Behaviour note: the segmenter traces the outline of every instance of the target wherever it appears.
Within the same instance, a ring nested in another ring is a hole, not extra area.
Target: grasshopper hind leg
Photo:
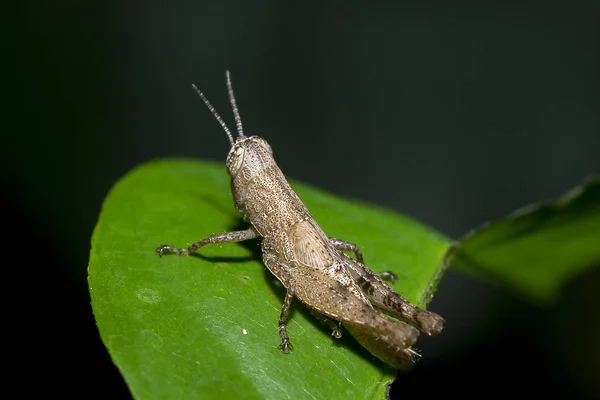
[[[383,279],[389,278],[388,274],[383,273],[383,278],[374,273],[362,263],[355,260],[343,253],[341,255],[345,261],[344,265],[349,273],[368,299],[377,310],[417,327],[429,336],[434,336],[438,334],[442,331],[444,323],[444,319],[435,313],[421,309],[394,291],[390,286],[385,283]]]

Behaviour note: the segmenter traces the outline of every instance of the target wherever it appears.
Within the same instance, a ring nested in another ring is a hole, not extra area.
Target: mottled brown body
[[[250,225],[248,230],[213,235],[185,249],[165,245],[156,249],[159,255],[169,252],[186,255],[209,243],[235,242],[260,237],[264,264],[281,282],[287,290],[279,322],[282,350],[287,353],[292,349],[286,329],[287,317],[293,298],[297,297],[322,321],[332,327],[332,337],[341,338],[341,331],[333,320],[338,322],[375,356],[398,369],[409,369],[417,353],[410,349],[417,339],[419,329],[429,335],[436,335],[442,330],[444,320],[439,315],[418,308],[395,292],[391,287],[364,265],[361,253],[356,245],[327,236],[290,186],[274,160],[271,148],[265,140],[256,136],[244,137],[229,77],[227,73],[228,89],[238,128],[238,136],[235,142],[225,124],[202,93],[198,92],[228,134],[232,145],[226,163],[231,178],[233,199],[237,209]],[[348,256],[343,252],[354,252],[356,260]],[[387,318],[383,314],[398,318],[401,322]]]

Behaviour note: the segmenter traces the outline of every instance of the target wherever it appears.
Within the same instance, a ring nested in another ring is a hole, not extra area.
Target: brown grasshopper
[[[437,314],[420,309],[394,291],[382,278],[396,278],[392,273],[382,273],[380,277],[365,266],[361,252],[355,244],[327,236],[289,184],[274,160],[271,146],[263,139],[256,136],[245,137],[233,90],[228,70],[226,76],[228,94],[235,118],[238,136],[235,140],[223,120],[202,92],[194,88],[227,134],[231,147],[226,161],[235,207],[250,225],[247,230],[215,234],[184,249],[166,245],[160,246],[155,252],[160,256],[168,252],[187,256],[207,244],[237,242],[260,237],[264,264],[287,289],[279,320],[280,349],[287,354],[292,348],[286,327],[289,312],[294,296],[304,303],[319,320],[331,328],[333,337],[340,338],[342,325],[363,346],[375,356],[397,369],[409,369],[418,353],[410,348],[416,341],[419,329],[429,335],[437,335],[443,328],[444,319]],[[356,259],[350,257],[343,252],[353,252]],[[403,322],[393,320],[383,315],[384,313]]]

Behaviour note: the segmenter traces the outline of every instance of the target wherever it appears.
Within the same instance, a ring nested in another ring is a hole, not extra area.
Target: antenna
[[[236,126],[238,134],[238,137],[244,137],[242,124],[240,114],[236,102],[232,86],[229,70],[226,70],[226,77],[228,93],[234,116],[236,122]]]
[[[231,132],[221,117],[217,112],[214,107],[201,91],[197,88],[195,84],[192,84],[192,87],[197,93],[210,111],[222,127],[227,135],[232,147],[234,145],[234,140]],[[229,78],[229,74],[227,72],[228,81],[228,85],[231,90],[231,87]],[[241,120],[238,125],[238,131],[240,130],[241,124]],[[231,103],[234,105],[234,115],[236,110],[235,103]],[[232,95],[232,90],[231,92],[230,99]],[[238,117],[239,119],[239,112]],[[237,123],[237,117],[236,120]]]

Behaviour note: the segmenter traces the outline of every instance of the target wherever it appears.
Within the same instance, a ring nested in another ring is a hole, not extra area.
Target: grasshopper
[[[192,86],[227,134],[231,147],[226,160],[226,166],[230,176],[233,199],[236,208],[246,222],[250,223],[249,229],[216,234],[194,243],[187,248],[179,248],[164,244],[155,250],[159,256],[169,253],[186,256],[209,244],[238,242],[258,238],[262,239],[261,246],[263,262],[287,290],[280,314],[278,327],[281,340],[280,349],[287,354],[293,349],[286,327],[293,298],[299,298],[322,323],[331,327],[333,338],[341,338],[341,325],[364,347],[375,356],[396,369],[408,370],[419,353],[410,348],[416,341],[420,330],[429,335],[437,335],[443,328],[444,318],[434,313],[420,309],[394,291],[383,279],[396,277],[390,273],[375,274],[365,265],[361,251],[355,244],[327,236],[289,184],[273,158],[273,152],[268,142],[257,136],[244,136],[241,119],[234,95],[229,70],[226,74],[227,89],[237,128],[237,136],[235,140],[226,124],[206,97],[196,86]],[[399,321],[388,318],[384,314],[395,318]],[[355,258],[346,255],[353,252]]]

